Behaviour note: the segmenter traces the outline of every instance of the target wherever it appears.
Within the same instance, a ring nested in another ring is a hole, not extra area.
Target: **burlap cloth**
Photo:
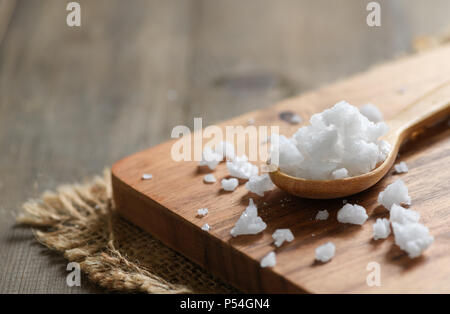
[[[237,292],[232,287],[219,280],[134,225],[128,222],[116,213],[112,197],[110,171],[105,170],[103,177],[96,177],[91,181],[84,184],[62,185],[54,192],[45,192],[39,200],[32,200],[24,204],[22,212],[17,219],[19,223],[33,227],[33,231],[37,240],[50,249],[61,252],[68,261],[79,263],[81,269],[91,281],[107,289],[125,292],[166,293],[224,293]]]

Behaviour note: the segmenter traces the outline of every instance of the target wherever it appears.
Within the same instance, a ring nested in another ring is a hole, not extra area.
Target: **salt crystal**
[[[239,183],[237,179],[235,178],[232,178],[228,179],[222,179],[221,183],[222,187],[225,191],[234,191],[238,185]]]
[[[408,194],[408,189],[402,180],[398,179],[393,183],[387,186],[385,190],[381,192],[378,196],[378,203],[382,204],[385,208],[389,210],[393,204],[401,204],[403,203],[409,205],[411,204],[411,200]]]
[[[315,219],[318,220],[327,220],[329,216],[329,214],[327,210],[319,210],[317,214],[316,215]]]
[[[212,228],[206,223],[200,228],[205,231],[208,231]]]
[[[359,108],[360,112],[371,121],[375,123],[383,121],[383,116],[379,109],[374,105],[370,103],[367,103]]]
[[[208,213],[208,209],[206,208],[201,208],[197,210],[197,212],[198,216],[202,216],[203,217],[207,215]]]
[[[216,179],[214,175],[212,174],[208,174],[206,175],[205,175],[203,179],[205,183],[212,183],[216,182]]]
[[[334,256],[335,252],[335,245],[331,242],[329,242],[316,248],[315,253],[315,259],[322,262],[328,262]]]
[[[342,199],[342,203],[345,204],[348,202],[345,198],[343,201]]]
[[[251,176],[245,186],[249,191],[258,195],[262,197],[264,196],[264,192],[272,190],[274,187],[274,185],[271,180],[269,175],[268,174],[264,174],[259,176],[258,175],[254,176]]]
[[[333,179],[341,179],[346,178],[348,177],[348,173],[347,169],[343,168],[341,168],[332,172],[332,175]]]
[[[211,149],[211,147],[207,146],[209,147],[205,147],[202,153],[202,159],[199,163],[200,166],[206,166],[210,169],[212,170],[216,168],[218,164],[222,161],[223,157],[222,155],[217,153]]]
[[[395,238],[395,243],[403,250],[407,252],[410,258],[414,258],[420,256],[424,250],[430,246],[434,241],[434,237],[430,235],[429,230],[427,227],[419,223],[413,223],[401,224],[393,221],[392,225]]]
[[[260,263],[260,266],[264,268],[265,267],[272,267],[276,265],[276,256],[274,252],[270,252],[264,257],[262,259]]]
[[[250,118],[247,120],[247,124],[252,125],[255,123],[255,119],[254,118]]]
[[[151,175],[153,174],[149,174],[145,173],[143,174],[142,175],[142,180],[148,180],[152,179],[153,176]]]
[[[238,220],[233,228],[231,229],[230,234],[234,237],[241,235],[252,234],[256,234],[266,229],[266,225],[258,214],[257,208],[254,203],[250,197],[248,206],[242,214]]]
[[[275,246],[280,247],[284,242],[285,241],[292,242],[294,238],[294,237],[290,229],[278,229],[273,233],[272,238],[273,238],[275,242],[274,241]]]
[[[409,171],[408,167],[406,163],[402,161],[403,162],[399,162],[401,163],[395,165],[394,167],[396,172],[399,173],[407,173]]]
[[[368,216],[364,207],[357,205],[352,205],[348,203],[347,203],[339,210],[337,216],[337,220],[342,223],[347,223],[361,225],[368,219]]]
[[[387,238],[391,232],[389,220],[385,218],[380,219],[379,217],[373,225],[373,236],[374,240],[383,239]]]
[[[248,159],[246,155],[242,155],[244,156],[237,157],[233,160],[231,161],[227,161],[226,165],[230,175],[237,178],[244,179],[248,179],[253,176],[258,175],[258,167],[248,162]]]
[[[315,180],[325,180],[334,179],[334,175],[342,178],[345,173],[342,169],[346,169],[348,177],[360,175],[368,172],[374,169],[378,163],[384,161],[389,153],[390,147],[387,142],[377,140],[388,131],[388,126],[383,122],[374,123],[370,121],[355,107],[342,100],[332,108],[312,116],[310,120],[311,125],[299,128],[292,138],[287,138],[281,135],[272,135],[271,160],[275,160],[278,155],[279,169],[283,172],[296,177]]]
[[[390,220],[391,222],[395,222],[401,224],[415,223],[419,222],[420,217],[419,213],[413,210],[406,209],[396,204],[393,204],[390,210]]]

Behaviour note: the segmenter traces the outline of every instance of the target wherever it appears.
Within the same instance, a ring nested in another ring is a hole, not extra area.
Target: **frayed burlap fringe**
[[[115,212],[112,198],[110,172],[105,169],[103,177],[97,177],[85,184],[64,185],[59,187],[56,192],[45,192],[40,200],[29,201],[23,205],[23,210],[18,219],[19,223],[34,227],[34,233],[37,240],[49,248],[63,253],[67,260],[79,263],[82,270],[91,281],[102,287],[112,290],[126,292],[165,293],[221,293],[234,292],[233,288],[213,277],[185,258],[167,247],[159,241],[122,218]]]

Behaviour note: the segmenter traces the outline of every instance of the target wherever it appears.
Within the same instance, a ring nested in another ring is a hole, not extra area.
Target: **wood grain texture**
[[[219,181],[228,175],[225,165],[221,164],[214,173],[218,179],[217,183],[210,185],[202,183],[203,173],[198,170],[197,162],[176,162],[171,159],[172,140],[121,160],[113,166],[113,187],[116,204],[123,216],[154,235],[173,248],[227,281],[248,292],[379,293],[394,292],[413,293],[450,292],[450,248],[448,244],[450,216],[449,202],[450,174],[446,166],[450,164],[450,129],[446,121],[426,131],[420,139],[414,139],[398,160],[406,161],[411,170],[405,175],[389,175],[369,190],[350,197],[348,202],[362,204],[367,210],[370,219],[362,226],[339,224],[336,219],[337,210],[343,206],[342,199],[326,200],[311,200],[290,196],[280,190],[275,190],[262,198],[250,194],[242,185],[232,193],[223,193]],[[282,134],[291,135],[296,127],[280,120],[279,113],[288,109],[294,111],[307,122],[312,113],[323,110],[343,98],[358,106],[370,100],[380,108],[387,120],[415,101],[448,81],[450,76],[450,45],[437,50],[392,63],[340,82],[280,103],[270,108],[246,114],[220,124],[222,128],[228,125],[245,125],[251,115],[257,125],[279,125]],[[377,195],[396,178],[402,178],[408,186],[414,209],[421,214],[423,223],[428,226],[436,241],[420,258],[411,259],[394,244],[392,235],[385,241],[372,241],[372,224],[376,218],[388,216],[388,211],[377,204]],[[231,237],[230,231],[248,203],[249,196],[255,198],[262,218],[269,226],[259,235]],[[332,261],[325,264],[314,263],[314,251],[316,247],[329,241],[335,242],[337,252]],[[290,228],[295,236],[294,241],[275,249],[271,235],[277,228]],[[367,267],[370,262],[380,263],[382,287],[367,286]],[[277,253],[277,266],[265,270],[259,266],[260,259],[274,249]],[[330,218],[325,221],[314,221],[317,210],[330,210]],[[207,207],[210,213],[204,218],[196,217],[197,209]],[[153,180],[141,180],[142,173],[153,173]],[[201,226],[207,222],[212,228],[209,232],[202,231]],[[289,196],[290,202],[282,201]]]
[[[67,0],[18,0],[10,22],[4,23],[4,9],[0,10],[0,25],[7,25],[0,47],[0,204],[0,293],[67,293],[102,292],[83,279],[81,288],[68,288],[65,282],[66,271],[64,259],[35,243],[30,230],[14,227],[14,216],[23,202],[63,183],[81,181],[101,172],[104,166],[132,153],[169,139],[172,126],[180,124],[192,125],[193,117],[203,116],[209,124],[270,105],[280,100],[367,68],[372,65],[411,51],[411,41],[415,36],[439,33],[448,23],[449,0],[434,0],[432,6],[425,0],[382,1],[384,11],[381,29],[370,29],[365,24],[365,1],[351,0],[339,4],[326,0],[247,0],[204,1],[200,0],[111,0],[79,1],[82,8],[82,28],[68,28],[65,23]],[[0,0],[1,5],[12,0]]]

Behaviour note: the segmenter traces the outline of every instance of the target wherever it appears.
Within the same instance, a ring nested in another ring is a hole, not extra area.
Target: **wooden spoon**
[[[279,169],[269,174],[273,183],[281,189],[291,194],[306,198],[317,199],[329,199],[343,197],[355,194],[365,190],[374,185],[386,175],[394,163],[401,145],[404,141],[415,132],[433,123],[446,118],[450,115],[450,83],[447,83],[437,88],[403,109],[400,113],[390,120],[386,122],[389,127],[389,132],[382,138],[391,144],[391,152],[384,162],[370,172],[362,175],[342,179],[330,180],[309,180],[291,176],[281,172]]]

